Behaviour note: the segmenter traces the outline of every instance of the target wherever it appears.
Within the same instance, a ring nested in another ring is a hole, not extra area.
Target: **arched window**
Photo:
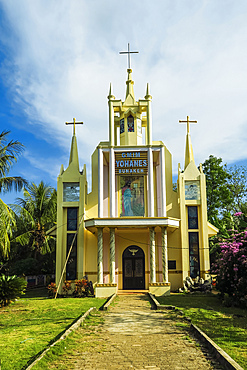
[[[134,132],[134,117],[131,115],[129,115],[127,119],[128,131],[129,132]]]

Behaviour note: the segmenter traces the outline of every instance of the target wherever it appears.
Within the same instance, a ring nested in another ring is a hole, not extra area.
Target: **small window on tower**
[[[188,228],[191,229],[198,229],[198,211],[196,206],[188,206]]]
[[[129,117],[128,115],[127,122],[128,128],[128,132],[134,132],[134,119],[132,115],[130,115]]]
[[[124,119],[121,119],[120,122],[120,134],[124,133]]]
[[[72,208],[67,208],[67,230],[69,231],[73,231],[77,230],[77,218],[78,208],[70,207]]]

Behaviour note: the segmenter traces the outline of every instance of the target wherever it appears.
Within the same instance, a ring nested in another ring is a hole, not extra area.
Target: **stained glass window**
[[[199,258],[199,236],[198,232],[189,232],[189,247],[190,267],[190,275],[193,279],[194,278],[200,275]]]
[[[120,134],[124,133],[125,129],[124,131],[124,119],[121,119],[120,122]]]
[[[79,183],[74,183],[70,182],[72,183],[64,183],[63,186],[63,200],[64,202],[68,202],[79,201],[80,189]]]
[[[67,208],[67,230],[69,231],[73,231],[77,230],[77,218],[78,208],[71,207],[73,208]]]
[[[129,132],[134,132],[134,119],[132,115],[129,115],[127,119],[128,131]]]
[[[191,229],[198,229],[198,214],[197,207],[195,206],[188,206],[188,228]]]
[[[197,180],[193,181],[185,181],[185,199],[188,200],[200,200],[200,194],[199,181],[195,181]]]
[[[73,245],[72,250],[70,254],[66,268],[66,279],[69,280],[75,280],[77,277],[77,237],[76,237]],[[70,233],[68,234],[67,235],[67,255],[68,255],[75,233]]]

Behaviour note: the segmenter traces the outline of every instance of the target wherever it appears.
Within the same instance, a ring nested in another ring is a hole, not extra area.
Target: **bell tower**
[[[136,101],[135,99],[132,76],[132,70],[130,67],[130,53],[139,53],[129,51],[129,43],[127,52],[120,52],[120,54],[128,54],[128,63],[126,87],[126,94],[125,101],[116,100],[114,95],[112,93],[112,88],[111,83],[108,97],[109,111],[109,146],[131,146],[152,145],[152,131],[151,108],[151,103],[152,97],[149,92],[149,83],[147,86],[146,94],[143,100]]]
[[[128,78],[125,85],[127,85],[126,92],[126,97],[124,103],[120,100],[116,100],[112,92],[112,87],[110,84],[110,89],[108,97],[109,111],[109,146],[131,146],[152,145],[152,130],[151,107],[151,101],[152,97],[149,93],[149,83],[147,86],[146,94],[144,98],[137,101],[135,99],[133,86],[134,82],[132,79],[132,70],[127,68]]]

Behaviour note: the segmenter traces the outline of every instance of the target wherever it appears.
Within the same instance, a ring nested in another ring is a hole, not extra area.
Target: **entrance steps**
[[[143,295],[148,293],[150,291],[148,290],[118,290],[117,293],[117,295]]]

